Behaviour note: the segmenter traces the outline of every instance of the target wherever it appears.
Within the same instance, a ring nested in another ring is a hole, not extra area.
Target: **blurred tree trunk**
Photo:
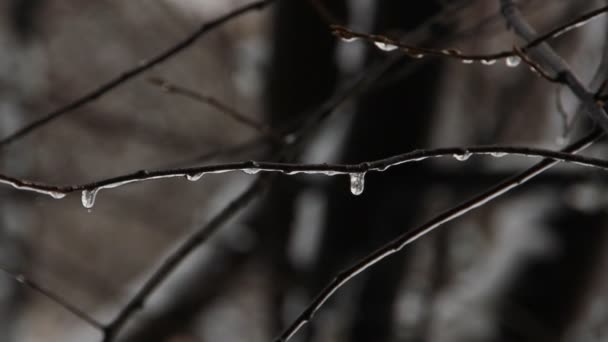
[[[601,254],[606,247],[608,234],[606,227],[607,214],[602,211],[587,213],[563,206],[550,217],[548,230],[555,243],[555,248],[545,255],[532,258],[522,266],[511,282],[501,303],[497,322],[499,327],[497,340],[515,342],[533,341],[538,342],[553,342],[563,340],[565,334],[575,321],[588,298],[588,293],[596,272],[603,271],[598,268]]]
[[[25,94],[32,91],[29,86],[38,82],[37,78],[43,76],[24,71],[30,68],[35,69],[36,60],[31,58],[30,41],[34,32],[36,20],[35,16],[37,8],[41,5],[41,1],[31,0],[13,0],[0,5],[0,49],[4,52],[0,58],[0,135],[4,136],[10,133],[23,123],[26,119],[23,101]],[[28,234],[27,227],[28,215],[20,208],[23,202],[17,199],[31,199],[31,196],[22,196],[9,189],[3,189],[0,195],[3,199],[0,209],[0,263],[10,268],[26,271],[28,266],[28,253],[26,243]],[[17,321],[19,316],[16,312],[26,293],[21,286],[12,279],[1,275],[0,280],[0,341],[12,341]],[[2,162],[3,169],[23,171],[27,166],[19,155],[14,156],[3,151]]]
[[[329,30],[328,24],[315,8],[311,1],[305,0],[280,1],[274,13],[272,37],[272,54],[266,90],[266,105],[268,120],[273,128],[277,129],[286,123],[298,119],[297,115],[316,108],[333,94],[336,87],[339,73],[335,57],[336,40]],[[271,272],[270,290],[272,316],[271,331],[278,332],[283,325],[282,316],[285,296],[291,285],[287,280],[296,278],[288,259],[287,246],[291,235],[294,216],[294,204],[300,192],[297,184],[292,177],[277,177],[267,195],[250,221],[255,230],[262,233],[261,242],[262,259]],[[335,17],[343,19],[346,15],[346,5],[344,0],[324,0],[318,2]]]
[[[365,190],[362,195],[355,197],[349,193],[347,183],[341,178],[335,180],[329,191],[329,200],[321,255],[318,260],[315,290],[331,279],[339,270],[411,227],[416,221],[417,213],[422,207],[421,199],[427,187],[424,182],[426,165],[420,164],[391,170],[381,174],[367,174]],[[435,60],[421,66],[407,78],[386,87],[377,88],[364,96],[358,104],[356,116],[348,137],[343,157],[346,162],[359,162],[383,157],[414,149],[425,145],[432,122],[432,115],[436,101],[435,96],[440,65]],[[392,336],[394,303],[401,284],[405,263],[404,255],[382,262],[362,276],[363,280],[362,287],[354,300],[354,316],[348,341],[388,341]],[[380,33],[395,29],[406,31],[414,29],[441,8],[436,1],[429,1],[412,6],[409,2],[394,0],[377,2],[373,32]],[[368,63],[386,57],[385,53],[372,48],[367,53]],[[416,61],[405,58],[388,73]],[[405,182],[406,178],[417,182]]]

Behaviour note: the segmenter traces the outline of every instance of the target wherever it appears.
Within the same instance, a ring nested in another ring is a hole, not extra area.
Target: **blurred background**
[[[347,43],[332,35],[329,24],[339,24],[360,32],[385,34],[413,45],[485,53],[507,50],[522,42],[508,30],[495,0],[409,1],[395,0],[282,0],[264,9],[244,14],[207,34],[179,54],[90,103],[1,148],[1,174],[55,184],[79,184],[137,171],[248,160],[358,163],[423,148],[493,144],[560,148],[593,127],[568,89],[535,76],[525,65],[510,69],[501,61],[491,66],[435,57],[412,59],[397,52],[384,52],[361,40]],[[561,164],[509,194],[450,223],[360,275],[338,291],[293,341],[605,341],[608,337],[607,198],[603,171]],[[267,180],[255,198],[179,266],[130,319],[117,341],[270,341],[301,312],[314,296],[339,272],[383,244],[534,163],[531,158],[475,156],[462,163],[450,157],[408,164],[366,176],[364,193],[352,196],[347,176],[281,175]],[[206,224],[259,176],[242,173],[206,175],[196,183],[179,178],[138,183],[99,192],[94,208],[85,209],[77,192],[61,199],[0,187],[0,265],[26,276],[103,323],[110,322],[177,245]],[[0,131],[3,137],[177,43],[202,24],[249,2],[244,0],[83,1],[69,0],[6,0],[0,4]],[[0,341],[101,341],[101,333],[46,297],[0,273]],[[581,80],[595,92],[608,74],[608,21],[601,17],[550,42]],[[606,4],[605,0],[520,0],[520,9],[540,33]],[[298,128],[312,122],[301,140],[284,153]],[[606,145],[599,143],[585,153],[604,158]],[[319,110],[347,98],[319,120]],[[362,76],[366,80],[355,92],[347,89]]]

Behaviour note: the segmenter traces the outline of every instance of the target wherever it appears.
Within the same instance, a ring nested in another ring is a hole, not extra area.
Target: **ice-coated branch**
[[[578,79],[570,69],[566,62],[544,41],[526,52],[540,64],[553,74],[558,80],[569,88],[581,102],[590,118],[606,132],[608,132],[608,116],[604,109],[596,103],[595,95],[586,88]],[[507,23],[513,28],[515,32],[525,40],[530,41],[535,41],[537,37],[537,33],[534,29],[526,20],[512,0],[500,0],[501,11]]]
[[[278,0],[259,0],[247,4],[202,25],[196,30],[180,41],[157,55],[140,63],[136,66],[123,72],[119,75],[66,105],[42,116],[42,117],[33,121],[0,140],[0,147],[8,145],[36,130],[42,127],[46,124],[91,102],[97,99],[137,76],[157,65],[165,61],[189,47],[201,37],[237,17],[254,10],[260,10]]]
[[[0,271],[4,273],[9,277],[22,284],[57,304],[81,320],[100,331],[105,330],[104,325],[93,318],[83,311],[67,301],[66,299],[56,294],[20,273],[14,272],[3,266],[0,266]]]
[[[461,60],[464,64],[471,64],[477,61],[487,65],[494,65],[498,59],[505,59],[506,66],[515,67],[519,64],[521,60],[518,52],[514,50],[510,51],[504,51],[488,54],[469,54],[453,48],[437,49],[423,47],[412,45],[381,35],[368,34],[351,30],[343,26],[333,24],[330,28],[334,34],[346,42],[351,42],[359,39],[363,39],[373,44],[379,49],[385,51],[400,51],[413,58],[421,58],[425,56],[436,56],[452,58]],[[604,6],[595,10],[591,11],[553,29],[542,35],[532,39],[524,46],[518,48],[523,53],[543,44],[548,40],[555,38],[574,29],[582,27],[593,19],[608,12],[608,6]]]
[[[544,159],[531,168],[494,186],[490,189],[460,204],[445,211],[424,224],[406,232],[363,258],[350,267],[341,272],[324,288],[295,320],[276,338],[276,342],[284,342],[288,340],[313,318],[315,314],[334,293],[355,277],[384,259],[398,252],[405,247],[437,228],[495,199],[527,182],[558,163],[558,160]],[[564,149],[564,153],[575,153],[589,146],[603,135],[603,131],[597,130]]]
[[[329,163],[315,164],[308,164],[277,162],[247,161],[182,168],[159,170],[143,170],[132,173],[88,183],[75,185],[54,185],[29,181],[0,174],[0,183],[8,184],[19,190],[36,192],[48,195],[58,199],[72,192],[82,191],[82,197],[83,205],[89,208],[93,206],[97,194],[100,190],[119,187],[127,184],[166,178],[183,177],[191,181],[197,181],[207,174],[215,174],[239,171],[249,174],[255,174],[259,172],[275,172],[288,175],[303,174],[317,174],[330,176],[339,175],[363,175],[368,172],[375,172],[384,171],[391,167],[407,163],[421,161],[429,158],[452,157],[459,161],[464,161],[473,155],[489,155],[495,157],[502,157],[507,155],[537,158],[546,158],[560,162],[573,163],[584,166],[608,170],[608,160],[577,155],[569,153],[539,148],[510,146],[473,146],[469,147],[452,147],[424,150],[417,150],[380,159],[353,164],[333,164]]]

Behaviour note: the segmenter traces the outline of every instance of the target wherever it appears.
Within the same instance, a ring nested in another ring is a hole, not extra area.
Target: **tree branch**
[[[63,107],[59,108],[28,124],[0,140],[0,148],[12,143],[34,131],[42,127],[46,124],[93,101],[97,99],[142,73],[174,56],[189,47],[201,37],[227,22],[253,10],[260,10],[278,0],[261,0],[247,4],[202,25],[195,31],[185,38],[173,46],[146,61],[139,64],[135,67],[124,72],[93,90]]]
[[[545,42],[541,42],[535,49],[529,51],[530,56],[536,59],[549,70],[564,84],[568,86],[573,93],[577,96],[584,106],[586,112],[594,122],[602,128],[606,132],[608,132],[608,116],[601,106],[596,105],[595,97],[578,79],[572,72],[566,62]],[[515,32],[525,40],[530,41],[534,41],[537,35],[535,31],[525,19],[512,0],[500,0],[501,10],[505,19],[510,26],[514,28]],[[603,8],[608,10],[608,5]]]
[[[406,246],[412,243],[433,230],[495,199],[527,182],[558,163],[556,160],[544,159],[536,165],[520,174],[515,176],[472,198],[442,213],[426,223],[401,235],[392,241],[386,244],[338,274],[315,298],[307,307],[281,334],[275,341],[288,341],[293,335],[312,319],[314,315],[335,292],[348,282],[358,275],[382,260],[398,252]],[[601,131],[597,130],[589,135],[564,149],[563,152],[570,153],[575,153],[587,147],[604,135]]]
[[[127,184],[166,178],[184,177],[192,181],[198,180],[205,175],[239,171],[249,174],[255,174],[259,172],[276,172],[288,175],[300,174],[343,175],[364,174],[371,171],[382,172],[392,167],[407,163],[420,161],[428,158],[451,157],[463,162],[473,155],[488,155],[496,157],[511,155],[536,158],[541,157],[555,161],[573,163],[584,166],[608,170],[608,160],[576,155],[569,153],[538,148],[509,146],[473,146],[469,147],[452,147],[427,150],[417,150],[381,159],[354,164],[306,164],[279,162],[248,161],[183,168],[160,170],[143,170],[132,173],[88,183],[72,185],[54,185],[29,181],[0,174],[0,183],[8,184],[19,190],[37,192],[57,198],[62,198],[69,193],[83,191],[83,205],[90,208],[94,203],[96,194],[103,189],[116,188]]]

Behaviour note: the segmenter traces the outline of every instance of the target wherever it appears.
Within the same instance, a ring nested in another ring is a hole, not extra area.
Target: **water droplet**
[[[350,36],[342,36],[341,39],[343,42],[350,43],[358,40],[359,39],[358,37]]]
[[[261,169],[249,168],[244,168],[246,169],[242,169],[241,171],[247,174],[254,175],[252,174],[256,174],[261,171],[259,170]]]
[[[506,66],[511,67],[516,67],[521,63],[521,59],[519,56],[513,55],[515,56],[508,56],[505,60],[505,62]]]
[[[468,151],[464,151],[463,153],[457,153],[453,154],[453,156],[456,160],[461,161],[465,161],[469,159],[471,157],[472,153]]]
[[[398,47],[398,46],[393,44],[382,42],[376,41],[374,43],[378,49],[389,52],[392,51],[396,50]]]
[[[482,59],[481,62],[483,65],[492,65],[496,63],[496,60],[494,59]]]
[[[89,190],[83,190],[81,199],[82,203],[83,206],[88,209],[92,208],[94,205],[96,197],[98,190],[96,187],[95,189]]]
[[[192,181],[197,181],[202,178],[202,177],[205,173],[203,172],[199,172],[201,173],[187,174],[186,175],[187,180]]]
[[[15,280],[20,283],[26,283],[26,277],[22,274],[18,274],[15,276]]]
[[[443,53],[449,55],[460,55],[461,53],[461,51],[457,49],[451,48],[447,48],[449,49],[444,49],[440,51]]]
[[[52,191],[48,193],[50,194],[49,195],[55,199],[61,199],[65,197],[66,195],[65,193],[61,192]]]
[[[412,54],[410,55],[411,57],[416,59],[420,59],[424,57],[424,54],[420,53],[418,54]]]
[[[365,175],[364,171],[359,173],[351,173],[349,174],[350,180],[350,190],[353,195],[359,195],[363,193],[364,189],[364,179]]]
[[[474,60],[470,59],[463,59],[462,62],[464,64],[473,64],[474,62]]]
[[[507,153],[503,152],[493,152],[489,154],[493,157],[499,158],[503,157],[507,155]]]

